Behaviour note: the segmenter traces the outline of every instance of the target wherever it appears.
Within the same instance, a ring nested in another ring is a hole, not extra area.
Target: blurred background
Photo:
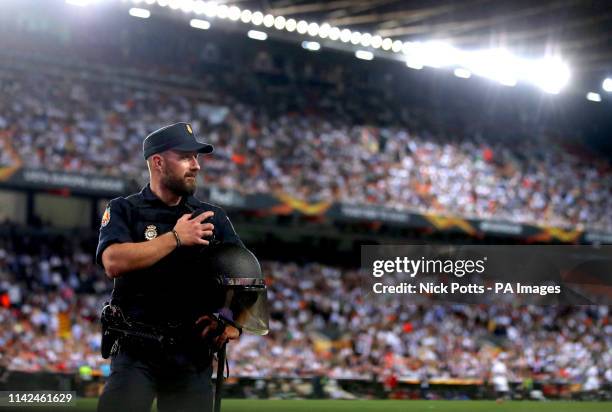
[[[0,389],[71,389],[86,397],[96,397],[110,371],[100,354],[99,312],[113,285],[93,260],[101,215],[109,199],[138,191],[149,179],[142,155],[142,139],[154,129],[179,121],[191,122],[196,135],[215,146],[215,154],[202,158],[198,197],[226,208],[242,240],[261,260],[269,286],[271,333],[265,337],[246,336],[230,346],[228,396],[242,398],[314,398],[469,399],[494,398],[501,392],[512,398],[610,399],[612,395],[612,328],[608,306],[415,305],[400,295],[379,306],[364,300],[359,267],[360,245],[385,243],[612,244],[612,24],[612,9],[608,1],[395,1],[240,0],[223,2],[148,0],[5,0],[0,3]]]

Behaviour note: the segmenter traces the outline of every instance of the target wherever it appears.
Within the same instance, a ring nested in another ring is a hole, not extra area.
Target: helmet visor
[[[258,335],[266,335],[269,330],[269,317],[267,297],[267,291],[264,280],[260,278],[224,278],[225,294],[223,305],[218,312],[223,316],[231,320],[239,326],[245,331]]]

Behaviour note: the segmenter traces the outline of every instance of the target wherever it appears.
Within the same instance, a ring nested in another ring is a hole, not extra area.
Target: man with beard
[[[213,152],[213,146],[196,140],[189,123],[176,123],[153,132],[143,141],[143,152],[150,174],[150,182],[139,193],[110,200],[102,218],[96,259],[114,283],[110,307],[118,308],[127,325],[142,325],[153,326],[162,333],[163,340],[137,339],[122,335],[111,342],[111,373],[99,401],[98,411],[128,410],[132,412],[149,411],[156,396],[159,411],[206,411],[212,408],[212,360],[214,352],[226,342],[239,337],[239,329],[210,316],[214,311],[214,286],[197,265],[212,243],[232,243],[243,246],[225,212],[220,207],[202,202],[193,196],[196,188],[196,177],[200,167],[197,156]]]

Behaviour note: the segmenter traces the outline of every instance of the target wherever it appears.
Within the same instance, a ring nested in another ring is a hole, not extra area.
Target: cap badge
[[[157,237],[157,229],[155,225],[148,225],[146,228],[144,233],[146,240],[151,240]]]
[[[191,126],[188,124],[186,124],[186,128],[189,134],[193,134],[193,132]]]

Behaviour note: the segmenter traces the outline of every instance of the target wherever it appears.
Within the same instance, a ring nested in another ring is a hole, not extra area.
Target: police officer
[[[196,139],[189,123],[176,123],[153,132],[143,141],[143,150],[150,174],[150,182],[139,193],[111,200],[103,214],[96,259],[114,283],[111,304],[118,306],[128,321],[174,328],[178,331],[195,330],[195,335],[185,334],[186,339],[171,347],[121,338],[113,348],[110,376],[99,400],[98,411],[149,411],[156,396],[159,411],[207,411],[212,409],[212,353],[226,342],[238,338],[241,332],[234,326],[220,322],[208,315],[214,309],[206,305],[213,300],[205,275],[197,270],[198,258],[213,243],[231,243],[243,246],[224,210],[217,206],[202,202],[193,196],[196,188],[196,177],[199,170],[198,155],[212,153],[213,147]]]

